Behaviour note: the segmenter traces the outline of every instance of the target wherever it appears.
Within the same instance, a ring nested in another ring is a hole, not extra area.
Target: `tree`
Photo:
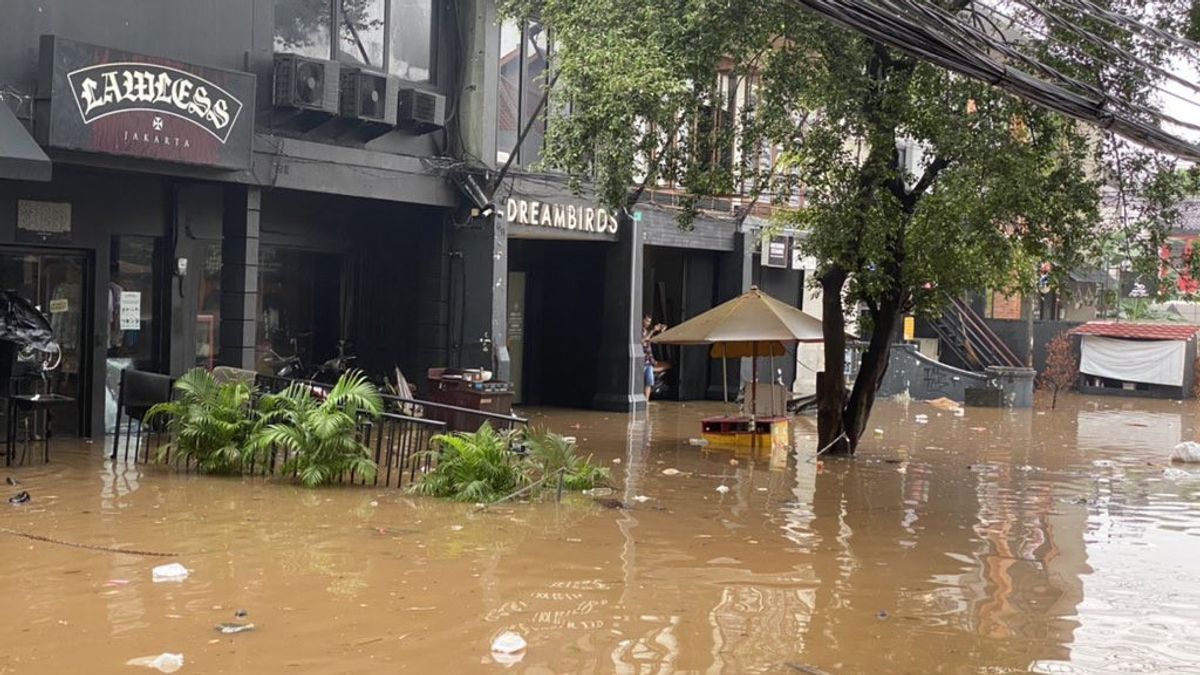
[[[664,181],[680,185],[694,196],[748,193],[753,199],[782,200],[800,185],[806,206],[779,217],[804,233],[803,246],[820,264],[815,281],[823,291],[825,371],[818,393],[819,446],[849,453],[857,446],[885,373],[900,315],[938,312],[945,296],[985,288],[1015,292],[1032,288],[1039,264],[1048,262],[1059,276],[1078,266],[1094,241],[1099,214],[1102,157],[1124,148],[1123,187],[1157,185],[1161,159],[965,77],[952,74],[824,21],[783,0],[509,0],[501,8],[511,16],[538,16],[556,38],[555,80],[544,165],[593,180],[609,203],[631,206],[645,188]],[[1099,50],[1063,51],[1056,44],[1079,44],[1086,39],[1028,10],[1021,10],[1035,33],[1021,40],[1021,48],[1117,94],[1150,99],[1147,84],[1103,63]],[[843,382],[847,309],[864,306],[867,345],[853,387]],[[1145,244],[1147,230],[1166,221],[1166,187],[1153,194],[1165,200],[1138,203],[1149,214],[1128,219],[1129,239]],[[1155,41],[1131,38],[1129,48],[1161,64],[1175,52]],[[963,0],[939,0],[933,3],[953,13],[995,12],[991,5]],[[1110,5],[1144,18],[1178,2],[1160,1],[1147,10],[1136,0],[1114,0]],[[902,162],[901,148],[920,148],[922,157],[914,167]],[[1092,20],[1087,25],[1102,35],[1118,29]],[[1016,30],[1011,25],[993,27],[998,35]]]
[[[1052,392],[1051,409],[1056,408],[1057,396],[1061,390],[1074,388],[1078,377],[1078,366],[1071,338],[1067,331],[1062,331],[1049,344],[1046,365],[1039,379],[1041,387]]]

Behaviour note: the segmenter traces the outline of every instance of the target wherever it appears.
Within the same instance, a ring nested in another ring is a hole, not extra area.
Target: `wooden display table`
[[[774,451],[786,452],[790,445],[789,419],[783,416],[767,417],[758,417],[753,420],[748,416],[718,416],[701,419],[702,429],[701,437],[708,442],[708,447],[717,450],[731,451],[738,455],[752,455],[757,459],[769,459]]]
[[[447,369],[430,369],[427,379],[427,391],[423,397],[426,401],[468,410],[511,416],[514,393],[511,383],[499,381],[474,382],[464,378],[461,372]],[[436,412],[431,409],[429,417],[442,418],[451,431],[476,431],[482,422],[482,417],[467,412],[447,411]]]

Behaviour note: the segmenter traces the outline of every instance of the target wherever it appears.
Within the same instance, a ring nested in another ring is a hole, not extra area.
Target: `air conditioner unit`
[[[397,126],[407,129],[419,134],[428,133],[445,127],[446,96],[414,88],[402,88],[399,92],[398,101]]]
[[[394,126],[396,121],[396,102],[397,80],[384,74],[359,68],[342,68],[341,73],[340,102],[340,116],[370,124],[377,124],[389,127]]]
[[[338,62],[311,58],[289,53],[275,53],[274,58],[274,83],[273,102],[274,106],[337,114],[338,108],[339,66]]]

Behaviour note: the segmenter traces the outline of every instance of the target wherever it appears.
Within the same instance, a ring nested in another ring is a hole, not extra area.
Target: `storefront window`
[[[43,379],[39,353],[27,351],[15,341],[0,341],[0,394],[54,392],[76,399],[66,410],[56,412],[53,419],[55,433],[73,435],[79,432],[81,419],[79,402],[85,398],[87,371],[84,367],[85,330],[83,319],[88,277],[85,259],[80,254],[24,253],[5,251],[0,254],[0,287],[35,305],[48,317],[54,339],[61,349],[62,362]]]
[[[305,367],[311,368],[336,355],[337,342],[341,337],[341,288],[342,256],[312,251],[265,245],[260,247],[259,282],[256,361],[259,372],[272,373],[268,357],[272,351],[281,356],[298,355]]]
[[[331,0],[276,0],[274,8],[275,20],[274,50],[295,53],[314,58],[329,59],[332,51],[330,32],[331,22]]]
[[[392,0],[390,15],[389,72],[405,80],[413,82],[431,82],[433,60],[432,37],[434,27],[433,0]]]
[[[433,0],[274,0],[275,27],[274,46],[275,51],[294,53],[314,58],[335,59],[344,63],[362,65],[378,71],[385,71],[410,82],[432,82],[434,66],[434,34],[436,18]],[[337,40],[331,38],[336,16]]]
[[[218,242],[205,245],[197,299],[196,346],[196,366],[210,369],[215,365],[219,343],[221,275],[221,246]]]
[[[337,0],[338,8],[339,40],[339,60],[359,64],[380,70],[386,68],[383,62],[385,26],[385,0]]]
[[[156,371],[153,336],[155,296],[154,255],[157,239],[145,236],[117,236],[110,239],[110,259],[105,308],[100,311],[107,311],[107,352],[105,382],[106,393],[105,428],[110,431],[115,423],[116,404],[121,371],[128,368]]]
[[[110,269],[108,295],[108,358],[131,359],[133,365],[140,368],[152,368],[153,362],[154,254],[156,240],[152,237],[136,236],[112,237],[110,251]]]

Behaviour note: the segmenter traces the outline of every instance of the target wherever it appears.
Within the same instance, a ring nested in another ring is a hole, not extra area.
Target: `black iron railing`
[[[413,483],[420,474],[431,469],[435,461],[431,452],[433,437],[449,430],[445,421],[389,411],[377,417],[361,416],[356,433],[359,440],[367,449],[376,466],[375,476],[369,477],[349,472],[335,479],[337,483],[392,487],[400,487]],[[165,376],[129,370],[123,372],[111,457],[127,462],[172,464],[185,471],[199,469],[191,457],[181,459],[173,443],[174,439],[164,423],[145,423],[145,413],[154,404],[168,399],[170,394],[169,378],[163,388],[161,379]],[[253,455],[241,468],[244,474],[266,476],[295,475],[295,468],[288,474],[287,470],[294,455],[287,447],[273,447],[263,453]],[[277,393],[296,381],[266,376],[258,378],[259,393]],[[144,381],[156,384],[152,394],[138,394],[139,383]],[[315,383],[307,383],[317,387],[328,387]]]
[[[942,344],[952,351],[968,368],[980,372],[991,366],[1019,367],[1023,365],[1011,350],[971,307],[959,298],[946,295],[943,314],[931,323]]]

